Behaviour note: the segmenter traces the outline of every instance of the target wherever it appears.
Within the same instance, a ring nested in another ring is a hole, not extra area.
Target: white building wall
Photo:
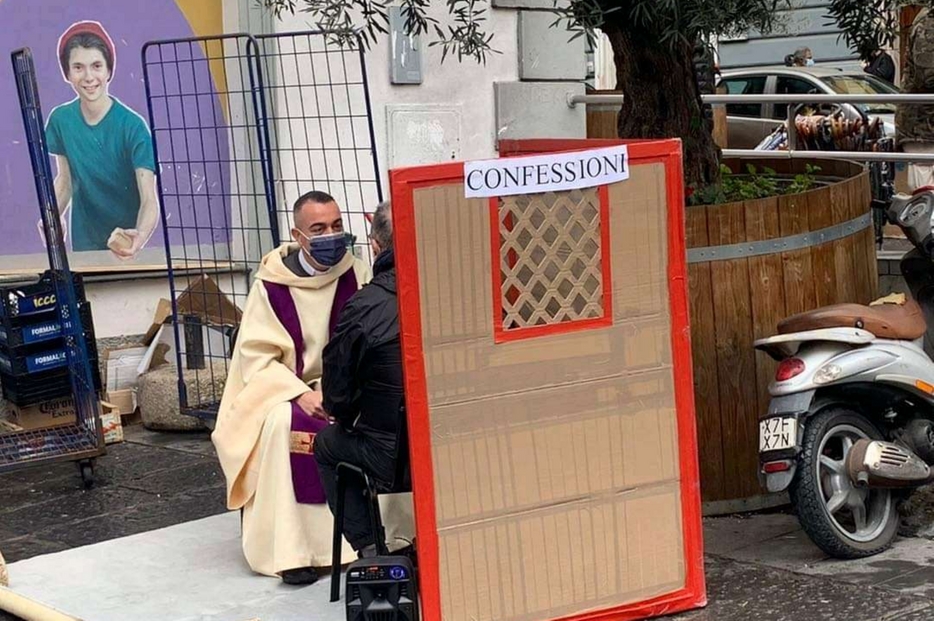
[[[440,47],[428,47],[428,37],[421,37],[422,83],[417,85],[394,85],[390,83],[390,47],[388,34],[380,35],[378,42],[367,52],[366,62],[380,170],[384,181],[384,192],[388,193],[388,170],[393,167],[492,157],[496,155],[496,127],[493,83],[497,81],[514,81],[518,79],[517,37],[517,12],[490,8],[487,30],[494,35],[492,45],[501,53],[489,55],[485,66],[467,58],[461,62],[449,56],[442,66]],[[277,33],[311,29],[305,14],[298,13],[274,24]],[[448,20],[444,3],[432,3],[431,15],[444,23]]]

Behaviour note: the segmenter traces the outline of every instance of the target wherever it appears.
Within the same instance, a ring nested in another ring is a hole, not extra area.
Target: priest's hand
[[[323,394],[319,391],[309,390],[301,395],[298,399],[298,404],[301,408],[308,416],[326,421],[329,418],[323,408]]]

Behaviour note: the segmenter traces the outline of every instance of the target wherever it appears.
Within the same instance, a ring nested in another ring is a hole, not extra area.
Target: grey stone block
[[[563,23],[551,27],[556,18],[551,12],[531,11],[520,11],[518,21],[519,69],[519,77],[523,80],[583,80],[586,76],[586,49],[584,36],[569,42],[572,35]]]
[[[165,365],[139,377],[138,402],[143,425],[150,430],[182,431],[199,430],[206,428],[199,418],[181,414],[179,406],[178,381],[175,366]],[[189,405],[198,405],[193,402],[199,395],[222,395],[227,373],[224,362],[214,362],[213,370],[185,371],[185,382],[189,398]]]
[[[570,5],[569,0],[557,0],[557,5],[555,0],[492,0],[493,8],[504,8],[534,10],[551,10],[555,8],[564,8]]]
[[[584,106],[568,107],[567,100],[570,95],[585,95],[584,84],[573,83],[498,82],[494,84],[496,115],[496,140],[526,138],[586,138],[586,115]]]

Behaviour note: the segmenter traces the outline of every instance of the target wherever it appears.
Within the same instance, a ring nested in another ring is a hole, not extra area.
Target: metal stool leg
[[[342,536],[344,516],[344,509],[346,489],[346,479],[338,473],[336,476],[336,482],[337,496],[335,505],[332,547],[331,588],[330,599],[331,603],[339,601],[340,597],[341,560],[342,552]]]
[[[388,555],[388,548],[385,539],[385,532],[382,521],[378,497],[378,492],[369,477],[365,475],[365,481],[367,497],[369,509],[369,517],[371,528],[378,554],[382,556]]]

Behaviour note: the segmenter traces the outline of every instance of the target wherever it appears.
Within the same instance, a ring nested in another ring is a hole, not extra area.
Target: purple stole
[[[291,402],[292,409],[290,445],[290,462],[293,487],[297,502],[303,504],[320,504],[326,502],[326,498],[313,452],[314,435],[330,424],[326,421],[313,418],[306,414],[299,406],[296,399]],[[277,318],[292,339],[296,354],[296,374],[301,380],[304,370],[303,356],[305,349],[299,315],[288,286],[264,281],[270,304]],[[338,280],[334,301],[330,312],[329,329],[329,338],[333,336],[342,308],[358,289],[354,271],[352,266]]]

